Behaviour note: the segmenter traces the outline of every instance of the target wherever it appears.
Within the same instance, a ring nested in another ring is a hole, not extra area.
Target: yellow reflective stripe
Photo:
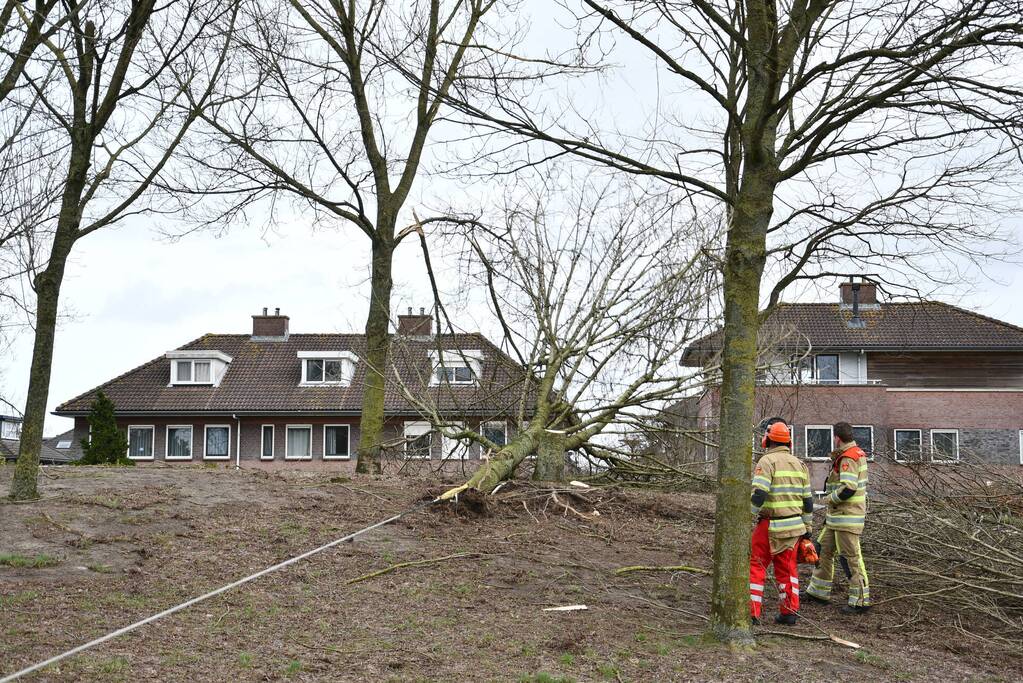
[[[775,477],[792,477],[803,481],[807,480],[807,474],[803,472],[799,471],[778,470],[774,474]]]

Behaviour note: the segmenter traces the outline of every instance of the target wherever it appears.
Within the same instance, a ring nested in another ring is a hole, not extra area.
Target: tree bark
[[[370,306],[365,330],[367,347],[365,360],[366,366],[365,382],[360,423],[360,439],[356,471],[365,474],[379,474],[382,470],[380,458],[384,420],[385,376],[388,359],[391,291],[393,283],[392,268],[394,221],[390,220],[389,226],[378,226],[378,236],[373,240],[372,253]]]
[[[565,481],[565,439],[563,435],[547,432],[542,435],[536,450],[537,454],[532,480],[558,482]]]
[[[714,575],[711,603],[711,634],[718,640],[735,643],[752,643],[749,621],[749,559],[750,553],[749,502],[752,462],[752,432],[755,410],[754,405],[760,286],[766,259],[766,235],[773,211],[773,183],[770,169],[750,163],[745,170],[742,185],[729,227],[723,276],[724,314],[719,452],[717,477],[718,491],[715,514]]]
[[[77,144],[69,163],[69,179],[63,194],[60,214],[47,267],[35,280],[36,304],[35,334],[29,384],[17,462],[11,486],[10,497],[15,500],[27,500],[39,497],[37,485],[41,445],[50,383],[55,332],[59,301],[66,261],[75,242],[81,217],[80,203],[90,162],[88,154],[88,144]]]

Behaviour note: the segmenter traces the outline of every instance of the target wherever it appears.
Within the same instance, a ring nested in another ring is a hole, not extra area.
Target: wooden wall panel
[[[996,388],[1023,388],[1023,353],[997,352],[960,352],[882,353],[867,353],[867,378],[881,380],[889,386],[901,387]]]

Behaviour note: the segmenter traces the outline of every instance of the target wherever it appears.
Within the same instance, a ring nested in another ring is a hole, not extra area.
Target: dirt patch
[[[610,491],[551,491],[520,483],[487,498],[462,494],[457,505],[434,506],[62,663],[39,679],[117,681],[156,680],[511,680],[631,681],[816,679],[835,676],[845,680],[1018,680],[1023,674],[1021,660],[948,635],[947,629],[921,624],[908,627],[903,609],[880,607],[859,621],[844,621],[834,608],[807,606],[804,613],[822,628],[865,646],[859,653],[826,643],[764,635],[753,655],[734,654],[701,640],[711,580],[689,572],[639,572],[616,577],[613,570],[628,565],[687,565],[710,568],[713,500],[709,496]],[[0,567],[0,673],[7,673],[414,506],[449,488],[439,480],[344,478],[313,472],[235,472],[197,468],[48,468],[41,502],[1,505],[0,554],[50,560]],[[586,611],[544,612],[544,608],[585,603]],[[820,633],[806,621],[794,631],[811,636]],[[10,468],[0,469],[0,491],[9,486]],[[402,565],[349,586],[348,580]]]

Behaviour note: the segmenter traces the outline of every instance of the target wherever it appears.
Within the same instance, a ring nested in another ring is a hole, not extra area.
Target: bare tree
[[[495,55],[484,50],[487,41],[514,41],[515,2],[419,0],[397,4],[374,0],[344,3],[313,0],[283,0],[275,3],[251,2],[246,5],[248,29],[238,35],[238,73],[220,105],[202,116],[209,136],[195,144],[192,157],[208,172],[202,192],[223,198],[209,221],[227,221],[261,198],[290,198],[322,225],[353,225],[369,239],[372,250],[369,310],[366,324],[367,370],[361,417],[358,472],[379,471],[385,383],[391,314],[392,257],[401,240],[400,222],[415,181],[425,168],[430,134],[441,119],[443,104],[451,93],[462,92],[477,78],[477,64]],[[502,26],[500,37],[488,23],[490,19]]]
[[[638,431],[656,410],[673,402],[699,379],[682,375],[678,363],[681,349],[707,327],[704,302],[716,288],[715,266],[703,248],[715,235],[679,208],[671,195],[647,196],[636,183],[599,182],[594,178],[579,179],[561,172],[537,179],[524,177],[506,196],[501,222],[489,227],[480,223],[464,227],[459,236],[467,241],[462,290],[486,292],[492,311],[501,324],[505,343],[529,379],[522,382],[516,407],[518,429],[504,445],[493,443],[478,432],[447,421],[428,395],[415,389],[420,378],[402,380],[403,393],[445,437],[479,443],[491,455],[462,487],[489,493],[528,457],[534,456],[534,480],[563,480],[567,452],[597,459],[606,467],[625,458],[616,444]]]
[[[658,71],[673,80],[672,92],[657,92],[657,106],[640,129],[608,131],[572,110],[492,88],[489,108],[462,101],[460,106],[482,132],[513,133],[545,144],[543,157],[571,154],[634,176],[658,178],[689,191],[695,210],[721,206],[729,216],[721,269],[724,291],[720,434],[711,631],[724,641],[748,642],[748,504],[758,330],[764,315],[760,303],[775,304],[787,286],[803,278],[863,274],[885,285],[921,288],[958,280],[962,263],[1000,252],[996,210],[1016,203],[1022,93],[1018,86],[1023,30],[1019,0],[953,0],[937,3],[902,0],[853,3],[819,0],[780,5],[768,0],[742,2],[652,0],[620,1],[583,0],[562,5],[579,9],[579,49],[586,54],[618,38],[652,56]],[[765,296],[761,283],[767,276],[774,284]]]
[[[17,135],[11,147],[22,147],[43,140],[55,185],[25,189],[33,177],[22,175],[18,190],[36,199],[27,215],[31,229],[22,230],[24,263],[34,297],[34,345],[20,450],[11,491],[12,499],[37,498],[38,461],[47,400],[60,292],[68,259],[80,239],[129,216],[160,213],[168,208],[148,193],[196,116],[198,109],[181,110],[182,81],[201,87],[205,95],[196,105],[204,104],[218,78],[235,12],[230,3],[204,3],[176,0],[158,6],[154,0],[142,0],[123,6],[99,1],[61,5],[51,11],[65,12],[54,23],[55,28],[20,73],[21,83],[7,98],[27,110],[26,131]],[[210,43],[221,45],[216,59],[208,59]]]

